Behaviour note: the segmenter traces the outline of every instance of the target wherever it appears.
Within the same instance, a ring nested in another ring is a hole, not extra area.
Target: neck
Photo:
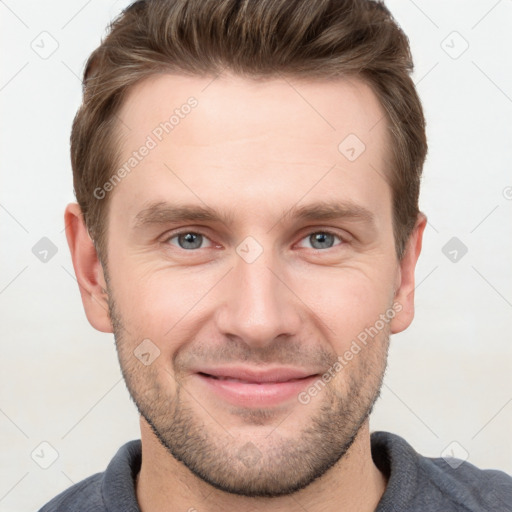
[[[304,512],[374,512],[386,488],[386,478],[378,469],[372,460],[368,419],[362,426],[353,444],[342,459],[319,478],[303,489],[291,495],[271,498],[254,498],[230,494],[217,489],[195,476],[188,468],[174,458],[158,440],[145,420],[141,417],[142,465],[136,484],[136,494],[141,512],[176,512],[180,511],[221,512],[228,510],[236,510],[240,512],[282,512]]]

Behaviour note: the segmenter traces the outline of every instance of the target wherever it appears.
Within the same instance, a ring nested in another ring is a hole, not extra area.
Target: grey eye
[[[203,235],[198,233],[190,232],[179,234],[169,239],[169,241],[175,238],[178,240],[179,247],[186,250],[197,249],[201,247],[203,240]]]
[[[326,232],[321,231],[313,233],[306,237],[311,245],[315,249],[328,249],[334,246],[334,240],[339,237],[333,234]]]
[[[323,249],[327,247],[331,247],[333,243],[334,237],[333,235],[326,233],[319,232],[314,234],[310,235],[310,241],[313,247],[319,249]]]

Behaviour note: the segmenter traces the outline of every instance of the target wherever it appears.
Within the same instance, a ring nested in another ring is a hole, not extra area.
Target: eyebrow
[[[220,222],[226,225],[232,225],[235,218],[233,212],[222,211],[218,212],[210,207],[196,204],[173,204],[161,201],[152,203],[135,215],[134,229],[138,229],[152,225],[158,225],[182,222],[190,222],[199,221],[215,223]],[[346,219],[365,223],[373,227],[375,223],[375,216],[370,210],[351,201],[343,201],[315,202],[307,205],[299,206],[294,206],[281,214],[279,222],[285,221],[289,222],[294,220],[301,221],[310,221]]]

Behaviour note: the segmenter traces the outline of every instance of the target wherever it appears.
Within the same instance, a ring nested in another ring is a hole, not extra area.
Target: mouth
[[[291,377],[283,375],[273,376],[269,374],[258,377],[254,375],[243,377],[228,375],[214,375],[210,373],[199,371],[195,375],[206,392],[214,395],[216,399],[235,405],[249,408],[260,407],[269,407],[292,401],[298,404],[298,396],[302,391],[319,379],[319,374]]]
[[[301,377],[293,378],[285,380],[268,380],[264,381],[258,380],[249,380],[226,376],[216,376],[201,372],[198,372],[199,375],[217,380],[224,381],[241,382],[241,383],[261,385],[268,384],[278,384],[286,382],[290,382],[303,380],[308,378],[312,376],[305,377]]]

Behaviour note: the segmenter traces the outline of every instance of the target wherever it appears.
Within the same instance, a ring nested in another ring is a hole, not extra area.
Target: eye
[[[207,236],[199,232],[189,231],[181,231],[183,232],[176,233],[164,240],[164,242],[176,246],[180,249],[191,251],[198,249],[214,247],[214,245]],[[326,230],[317,231],[311,232],[301,240],[301,242],[306,241],[312,245],[304,248],[311,248],[315,250],[322,250],[329,249],[337,245],[341,245],[345,241],[338,235]],[[342,243],[338,244],[335,244],[335,239],[338,239]],[[205,241],[208,245],[204,245]]]
[[[334,241],[337,238],[340,242],[344,242],[341,237],[329,231],[321,230],[323,231],[317,231],[310,233],[305,237],[301,240],[306,240],[311,243],[313,249],[318,250],[329,249],[333,247]]]
[[[166,239],[166,243],[171,243],[172,245],[176,245],[181,249],[188,250],[192,250],[202,248],[202,244],[205,240],[210,242],[209,248],[213,246],[209,240],[206,236],[201,233],[190,231],[182,231],[184,232],[177,233]],[[177,239],[177,244],[172,243],[173,239]]]

